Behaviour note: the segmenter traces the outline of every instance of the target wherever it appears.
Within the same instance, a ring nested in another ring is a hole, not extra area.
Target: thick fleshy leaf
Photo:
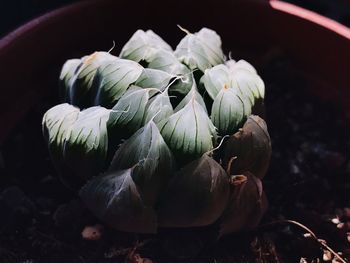
[[[242,69],[237,71],[233,74],[231,74],[232,86],[232,88],[237,89],[239,90],[242,95],[242,98],[246,97],[247,98],[248,98],[251,105],[252,108],[255,104],[256,96],[258,96],[258,92],[257,88],[253,84],[255,83],[251,83],[251,79],[249,75],[251,75],[251,73],[245,70],[242,70]]]
[[[84,186],[80,191],[80,196],[87,207],[99,218],[104,222],[113,228],[121,231],[141,233],[156,233],[157,229],[157,218],[155,212],[151,207],[147,207],[144,203],[139,192],[138,188],[132,178],[133,169],[126,169],[128,170],[115,171],[102,176],[95,177]]]
[[[113,61],[102,66],[98,69],[95,77],[95,81],[97,89],[97,93],[95,99],[95,105],[100,105],[108,108],[113,107],[118,99],[125,93],[129,86],[137,81],[141,75],[144,69],[141,65],[135,62],[130,60],[121,59],[117,59]]]
[[[225,62],[229,69],[233,84],[241,88],[244,93],[253,101],[257,99],[263,99],[265,95],[265,87],[264,83],[258,74],[253,66],[244,60],[240,60],[236,63],[233,59]],[[253,95],[253,98],[250,97]],[[249,94],[252,93],[252,95]]]
[[[107,63],[110,63],[118,58],[112,55],[107,52],[96,52],[92,54],[81,59],[82,60],[81,64],[74,77],[72,78],[71,83],[69,95],[69,102],[81,108],[85,108],[89,107],[93,105],[96,88],[97,87],[93,87],[95,75],[99,67]]]
[[[157,89],[161,91],[165,90],[169,83],[171,79],[175,78],[175,76],[161,70],[145,68],[142,72],[142,73],[138,79],[135,84],[136,85],[143,88],[152,88]]]
[[[201,79],[200,82],[205,88],[210,97],[214,100],[222,89],[233,89],[234,91],[240,98],[243,102],[244,116],[248,117],[251,114],[254,103],[254,96],[252,92],[246,82],[241,83],[237,81],[242,77],[239,77],[243,74],[238,74],[236,79],[230,70],[226,65],[221,64],[212,68],[205,70],[204,74]]]
[[[175,55],[179,60],[185,64],[191,69],[199,69],[203,72],[207,69],[224,62],[224,56],[221,47],[221,40],[215,31],[211,30],[207,28],[203,28],[198,32],[193,34],[189,33],[181,40],[177,47],[175,51]]]
[[[243,126],[243,128],[229,138],[224,146],[223,164],[229,171],[231,175],[239,174],[244,172],[249,171],[259,178],[263,178],[268,168],[271,155],[271,141],[268,133],[266,124],[264,120],[257,116],[251,115]]]
[[[174,77],[180,77],[176,82],[172,84],[170,88],[169,88],[171,92],[176,92],[182,94],[187,94],[191,88],[193,83],[192,79],[192,75],[190,69],[183,64],[179,62],[179,60],[175,57],[174,53],[169,51],[160,49],[152,55],[149,60],[148,68],[156,69],[164,71],[170,74]]]
[[[64,171],[63,149],[66,136],[69,131],[70,131],[71,127],[77,119],[79,114],[79,109],[69,104],[65,103],[51,108],[45,114],[42,121],[42,126],[43,134],[46,140],[50,154],[52,160],[56,170],[61,175]]]
[[[227,66],[221,64],[206,70],[205,71],[200,81],[204,86],[210,97],[214,100],[217,96],[220,91],[224,88],[232,88],[232,85],[230,76],[230,72]]]
[[[252,73],[257,74],[257,72],[255,68],[249,63],[247,61],[243,60],[236,61],[232,59],[225,61],[225,65],[227,65],[229,69],[232,73],[239,69],[244,69],[250,71]]]
[[[142,30],[137,30],[130,39],[124,46],[120,54],[120,57],[128,59],[138,62],[143,60],[148,61],[153,54],[155,52],[160,49],[166,50],[168,51],[172,51],[172,48],[161,38],[151,30],[147,30],[146,32]]]
[[[172,174],[174,163],[172,153],[164,141],[157,127],[152,120],[143,127],[121,145],[115,154],[110,166],[109,171],[115,171],[129,168],[135,166],[132,176],[139,188],[144,201],[147,204],[153,205],[155,202],[157,197],[164,187]]]
[[[166,120],[159,123],[161,133],[164,139],[178,159],[187,160],[198,158],[204,153],[212,150],[217,139],[217,134],[214,126],[202,106],[193,97],[184,108],[172,115]]]
[[[205,153],[202,157],[190,163],[175,174],[162,198],[158,212],[159,218],[159,225],[163,227],[192,227],[205,226],[213,223],[219,218],[227,205],[229,194],[229,182],[227,174],[217,162]]]
[[[247,230],[256,227],[260,221],[267,208],[267,200],[263,190],[262,181],[249,172],[243,173],[245,174],[233,176],[231,180],[232,189],[227,207],[223,214],[223,216],[220,221],[220,236],[243,230]]]
[[[245,116],[244,111],[244,103],[240,97],[234,89],[230,88],[223,88],[218,94],[214,100],[212,107],[211,114],[211,119],[216,128],[217,128],[220,135],[230,135],[234,132],[238,130],[244,120]]]
[[[109,117],[108,124],[108,131],[109,135],[113,140],[113,137],[127,137],[135,132],[142,126],[146,110],[146,107],[148,103],[152,93],[154,92],[154,89],[143,89],[139,87],[135,86],[131,86],[127,92],[123,95],[117,103],[112,109]]]
[[[149,62],[148,67],[149,68],[161,70],[174,75],[181,74],[186,66],[181,63],[180,62],[176,57],[172,51],[161,49],[159,49],[150,56],[148,62]]]
[[[175,97],[178,94],[184,95],[189,93],[192,87],[195,83],[195,81],[193,77],[192,78],[192,74],[188,68],[186,67],[185,71],[188,71],[182,75],[178,75],[177,78],[177,79],[169,88],[169,93],[174,95]]]
[[[66,164],[64,160],[63,154],[64,146],[65,139],[71,128],[77,119],[79,115],[79,109],[69,104],[65,103],[64,104],[60,104],[48,110],[43,117],[42,126],[43,133],[47,143],[50,154],[52,160],[56,170],[62,179],[63,175],[67,174]],[[73,186],[67,182],[65,182],[67,186]]]
[[[205,103],[203,99],[203,98],[198,91],[197,86],[192,76],[193,83],[190,91],[181,101],[176,107],[174,111],[177,112],[182,109],[193,99],[197,101],[202,107],[205,111],[207,114],[207,111]]]
[[[265,85],[263,81],[259,75],[256,75],[255,78],[255,83],[258,89],[259,93],[259,97],[260,99],[264,99],[265,97]]]
[[[255,105],[251,103],[253,102],[248,98],[250,97],[243,95],[241,91],[236,89],[237,92],[239,97],[240,97],[243,102],[244,114],[245,118],[246,118],[252,114],[252,110],[254,106]],[[234,87],[233,89],[235,89]]]
[[[75,184],[84,183],[88,179],[99,174],[103,170],[105,163],[108,145],[107,130],[106,124],[109,116],[110,111],[102,107],[96,106],[97,107],[92,107],[80,112],[76,120],[71,127],[65,138],[63,152],[66,172],[62,173],[63,178],[69,185],[71,181]]]
[[[45,137],[50,148],[57,148],[62,150],[66,134],[70,129],[73,124],[77,119],[79,114],[79,109],[67,103],[63,103],[53,107],[47,111],[43,117],[42,124],[43,133]]]
[[[165,90],[165,91],[157,95],[150,99],[146,107],[146,110],[144,119],[143,123],[145,124],[152,120],[156,123],[158,123],[161,121],[166,119],[174,113],[172,105],[169,98],[168,91],[169,90]]]
[[[59,79],[60,93],[61,98],[66,102],[70,102],[70,91],[72,84],[72,80],[75,75],[81,64],[81,59],[70,59],[65,62],[61,70],[61,71]]]

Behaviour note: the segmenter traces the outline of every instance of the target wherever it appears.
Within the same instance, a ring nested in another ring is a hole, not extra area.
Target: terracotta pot
[[[151,28],[173,45],[184,35],[175,25],[179,24],[194,32],[204,26],[215,29],[222,37],[226,50],[243,47],[253,52],[264,50],[273,45],[282,47],[314,81],[317,94],[334,101],[350,113],[349,63],[350,59],[350,29],[326,18],[293,5],[278,1],[251,1],[247,0],[235,1],[221,0],[198,4],[193,1],[176,1],[171,5],[155,1],[141,1],[136,3],[132,1],[97,0],[81,2],[56,10],[31,21],[0,40],[0,74],[1,78],[0,91],[0,145],[11,130],[32,107],[50,94],[57,92],[57,80],[61,66],[66,59],[98,50],[109,50],[114,39],[117,45],[116,49],[127,40],[136,29],[141,28],[146,29]]]

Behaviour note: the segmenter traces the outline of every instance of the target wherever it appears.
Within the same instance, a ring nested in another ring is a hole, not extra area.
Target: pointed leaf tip
[[[107,52],[95,52],[88,56],[81,58],[81,63],[75,71],[75,75],[71,77],[69,84],[69,92],[67,92],[68,101],[72,104],[77,106],[81,108],[88,108],[94,104],[95,95],[97,87],[94,81],[95,75],[97,71],[101,66],[110,63],[118,58],[112,55]]]
[[[168,51],[172,51],[172,48],[160,37],[151,30],[145,31],[141,30],[137,30],[130,39],[124,46],[120,54],[120,57],[132,60],[137,62],[144,61],[142,60],[149,62],[150,57],[158,50],[160,49]]]
[[[110,63],[103,65],[97,70],[94,82],[97,90],[95,100],[95,105],[100,105],[109,108],[113,107],[115,104],[127,90],[130,86],[130,85],[135,83],[140,77],[144,69],[141,65],[133,61],[122,59],[116,59]]]
[[[202,28],[199,32],[192,34],[187,34],[180,42],[176,48],[175,52],[175,56],[182,62],[188,66],[192,70],[197,68],[204,72],[208,68],[224,62],[224,56],[221,47],[221,40],[215,31],[206,28]]]
[[[139,188],[145,203],[151,205],[155,203],[157,197],[164,187],[173,173],[174,163],[173,155],[163,139],[157,127],[152,120],[140,129],[132,136],[122,144],[116,152],[110,166],[109,171],[116,171],[133,167],[133,180],[135,181]]]
[[[166,120],[159,123],[161,133],[164,139],[178,159],[188,160],[192,160],[199,157],[204,153],[210,151],[214,146],[216,144],[217,136],[216,130],[203,107],[193,98],[186,104],[185,107],[172,115]]]

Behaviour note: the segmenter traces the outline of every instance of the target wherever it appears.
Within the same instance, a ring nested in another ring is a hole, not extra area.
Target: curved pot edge
[[[38,16],[38,17],[32,19],[18,27],[11,32],[7,34],[0,39],[0,52],[6,49],[12,42],[17,40],[21,36],[26,34],[30,34],[31,31],[35,30],[43,25],[43,24],[50,23],[50,21],[56,17],[64,16],[68,13],[74,12],[80,8],[84,8],[90,5],[92,5],[96,2],[104,2],[100,0],[92,0],[82,1],[81,1],[63,6]]]
[[[350,28],[335,21],[331,19],[301,7],[285,2],[277,0],[260,1],[256,0],[251,2],[262,5],[267,6],[273,9],[311,22],[317,24],[346,38],[350,40]],[[89,0],[85,1],[79,1],[79,2],[64,6],[37,17],[29,21],[6,35],[0,39],[0,51],[7,48],[5,47],[11,44],[11,42],[16,40],[20,35],[29,33],[37,27],[44,23],[48,22],[55,17],[58,17],[67,13],[71,13],[78,9],[87,7],[90,5],[101,4],[104,2],[108,2],[108,0]],[[243,2],[245,0],[238,0]]]
[[[49,12],[34,19],[21,26],[4,37],[0,41],[0,58],[5,55],[6,57],[6,52],[15,44],[19,42],[24,38],[30,36],[30,34],[39,31],[54,22],[58,19],[73,14],[82,8],[88,8],[91,6],[100,6],[111,2],[111,0],[88,0],[86,1],[82,1],[65,6]],[[276,0],[237,0],[236,5],[240,2],[247,4],[249,2],[268,10],[282,14],[287,14],[291,18],[297,18],[310,24],[313,24],[337,35],[346,42],[349,42],[350,38],[350,29],[332,20],[300,7],[291,4]],[[21,107],[21,112],[17,112],[17,118],[8,123],[7,127],[5,126],[0,132],[0,145],[3,143],[15,124],[28,111],[29,105],[26,107]],[[28,97],[23,99],[27,101]]]
[[[319,25],[331,31],[333,31],[341,36],[350,40],[350,28],[336,21],[324,16],[317,13],[298,6],[293,4],[277,0],[269,0],[269,4],[273,9],[292,15]]]

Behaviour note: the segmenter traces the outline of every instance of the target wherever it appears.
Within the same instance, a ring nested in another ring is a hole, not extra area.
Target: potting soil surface
[[[58,262],[199,262],[217,263],[236,262],[315,262],[335,258],[327,246],[340,253],[341,257],[350,259],[350,141],[348,137],[350,129],[345,122],[341,111],[330,103],[322,101],[308,91],[309,79],[294,64],[282,50],[272,50],[257,63],[258,70],[266,85],[266,98],[265,102],[268,127],[272,140],[273,151],[270,168],[263,182],[269,202],[269,209],[258,227],[249,231],[228,236],[216,243],[214,230],[192,229],[185,231],[168,231],[155,236],[128,234],[115,231],[105,226],[86,210],[76,195],[65,188],[58,179],[51,163],[46,146],[41,133],[41,119],[44,112],[58,101],[49,100],[33,109],[14,131],[0,150],[0,262],[41,262],[45,263]],[[295,223],[287,220],[293,220],[312,230],[319,239],[325,240],[326,244],[316,240],[308,231]],[[87,240],[82,237],[83,230],[93,232],[97,240]],[[93,226],[92,230],[86,229],[87,226]]]

